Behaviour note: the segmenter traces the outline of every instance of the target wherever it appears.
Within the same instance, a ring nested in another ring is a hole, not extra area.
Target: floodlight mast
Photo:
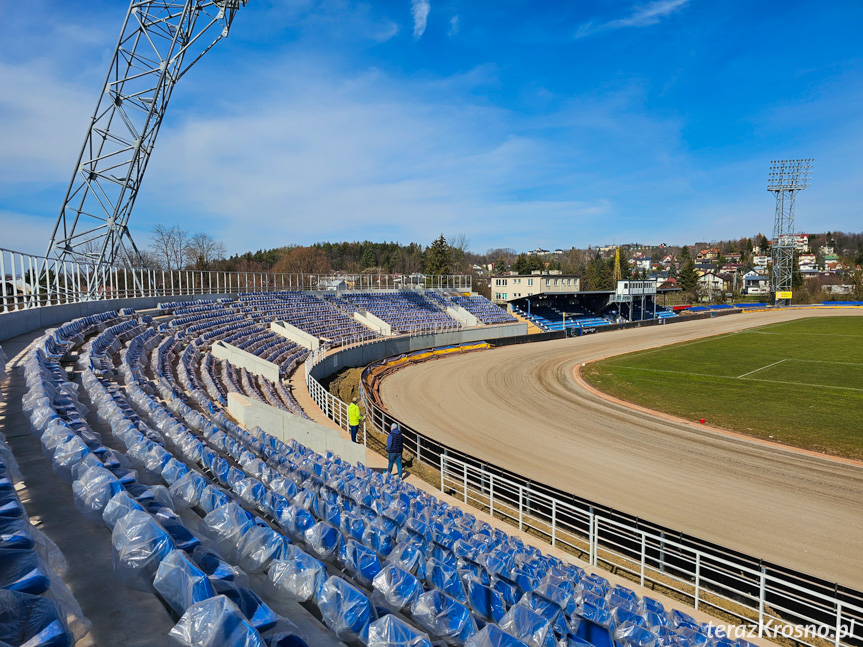
[[[131,0],[103,88],[53,231],[46,256],[89,266],[88,294],[98,290],[98,277],[119,259],[131,267],[142,267],[144,262],[128,231],[128,224],[153,147],[175,85],[184,74],[221,39],[227,35],[236,13],[248,0]]]
[[[771,246],[772,265],[770,279],[770,289],[775,305],[784,306],[791,304],[791,296],[795,245],[796,241],[795,230],[795,206],[797,193],[807,188],[810,184],[814,158],[775,160],[771,162],[767,189],[776,197],[776,205],[773,240]]]

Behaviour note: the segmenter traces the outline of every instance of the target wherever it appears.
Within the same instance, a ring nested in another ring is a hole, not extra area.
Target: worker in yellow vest
[[[356,443],[357,439],[358,428],[361,420],[364,420],[364,416],[361,415],[358,405],[358,398],[354,397],[348,407],[348,419],[351,437],[351,440]]]

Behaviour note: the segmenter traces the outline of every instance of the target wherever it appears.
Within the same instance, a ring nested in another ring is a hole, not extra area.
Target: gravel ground
[[[863,583],[863,465],[781,447],[709,429],[612,402],[588,391],[573,378],[580,363],[608,356],[807,316],[863,315],[863,310],[808,311],[738,315],[495,349],[407,367],[385,380],[380,390],[390,413],[414,428],[452,446],[536,480],[651,521],[819,577],[859,589]]]

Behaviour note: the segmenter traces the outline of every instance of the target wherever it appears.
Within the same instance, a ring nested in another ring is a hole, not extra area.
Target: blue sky
[[[428,243],[439,234],[466,233],[475,252],[501,246],[522,250],[634,241],[675,244],[771,231],[774,201],[765,188],[769,161],[774,158],[815,157],[813,184],[798,200],[798,231],[863,230],[863,62],[861,2],[655,0],[651,2],[402,0],[370,3],[345,0],[250,1],[235,20],[232,30],[176,87],[131,223],[136,242],[146,247],[152,224],[177,222],[190,232],[208,230],[233,252],[326,240],[365,239]],[[0,247],[43,253],[128,5],[123,2],[30,2],[0,4]]]

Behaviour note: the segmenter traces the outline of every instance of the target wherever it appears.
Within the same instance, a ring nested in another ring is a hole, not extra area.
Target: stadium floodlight
[[[111,64],[52,234],[46,256],[82,264],[92,269],[87,276],[95,277],[121,259],[133,266],[144,265],[128,231],[128,222],[172,92],[182,76],[220,40],[226,36],[236,13],[247,0],[131,0]],[[86,289],[96,289],[95,282]]]
[[[770,279],[771,292],[775,305],[790,305],[791,299],[794,252],[796,243],[795,228],[795,214],[796,194],[810,185],[814,163],[814,158],[775,160],[771,162],[767,189],[775,195],[776,203],[773,240],[771,244],[772,267]]]

